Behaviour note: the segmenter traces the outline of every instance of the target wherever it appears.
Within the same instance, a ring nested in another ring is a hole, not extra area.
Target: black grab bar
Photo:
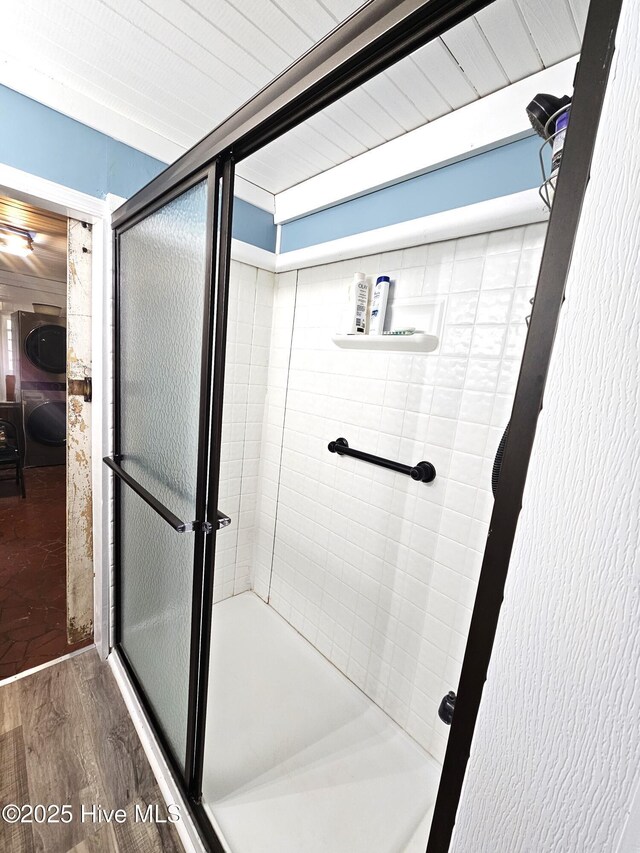
[[[341,437],[327,444],[330,452],[353,457],[401,473],[409,475],[414,480],[428,483],[433,481],[436,476],[436,469],[430,462],[422,461],[414,466],[407,465],[380,457],[372,454],[350,448],[346,439]]]

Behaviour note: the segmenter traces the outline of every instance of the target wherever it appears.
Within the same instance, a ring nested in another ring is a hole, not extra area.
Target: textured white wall
[[[640,770],[640,550],[638,422],[640,411],[640,201],[637,184],[640,167],[638,91],[640,87],[640,4],[626,0],[587,194],[525,496],[497,639],[478,722],[451,853],[638,853],[638,838],[629,826],[622,842]]]

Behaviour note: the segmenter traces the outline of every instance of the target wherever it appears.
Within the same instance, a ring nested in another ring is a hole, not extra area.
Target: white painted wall
[[[638,420],[640,411],[640,200],[636,186],[640,167],[637,96],[640,85],[640,5],[628,0],[623,5],[615,55],[556,344],[526,490],[495,647],[478,722],[451,852],[463,853],[638,853],[638,785],[640,770],[640,557]]]

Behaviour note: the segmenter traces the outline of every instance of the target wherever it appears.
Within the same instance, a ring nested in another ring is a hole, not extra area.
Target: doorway
[[[86,310],[80,281],[74,263],[69,263],[70,251],[76,252],[78,233],[86,232],[82,254],[90,254],[90,229],[60,214],[8,196],[0,196],[0,657],[0,681],[39,666],[85,646],[92,640],[91,625],[76,632],[70,619],[69,594],[80,558],[75,531],[83,522],[68,524],[67,516],[75,518],[84,465],[82,440],[77,438],[87,430],[86,415],[73,396],[67,394],[67,380],[76,376],[79,356],[84,370],[90,341],[83,332],[82,311]],[[68,447],[74,448],[68,462]]]

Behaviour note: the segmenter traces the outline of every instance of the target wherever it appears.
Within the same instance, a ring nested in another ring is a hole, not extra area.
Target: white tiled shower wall
[[[241,519],[235,546],[238,564],[234,578],[231,552],[222,588],[236,592],[251,586],[343,672],[440,761],[443,757],[448,729],[437,719],[437,706],[448,689],[456,690],[492,504],[491,471],[495,452],[509,416],[546,227],[538,224],[315,267],[276,276],[267,373],[267,273],[254,306],[261,340],[256,388],[241,389],[250,352],[238,352],[238,399],[232,402],[231,429],[240,429],[244,406],[253,406],[242,451],[237,431],[225,449],[225,475],[229,498],[238,501]],[[340,323],[345,292],[355,270],[391,275],[393,299],[415,299],[415,306],[442,304],[441,344],[434,354],[416,354],[339,350],[330,340]],[[327,452],[328,441],[344,435],[353,447],[412,464],[424,459],[434,462],[438,473],[433,484],[416,483],[404,475]],[[261,451],[258,446],[260,405],[267,385]],[[241,293],[250,292],[250,273],[240,274]],[[249,332],[238,324],[238,341],[247,347]]]
[[[266,391],[275,279],[274,274],[233,260],[230,272],[226,360],[219,507],[234,520],[231,526],[219,532],[216,539],[216,569],[214,587],[214,600],[220,600],[250,589],[250,564],[254,535],[259,458]]]

